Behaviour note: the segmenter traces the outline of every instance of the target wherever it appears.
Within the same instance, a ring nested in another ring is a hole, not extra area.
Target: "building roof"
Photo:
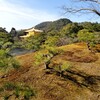
[[[33,27],[29,29],[24,30],[26,31],[24,32],[32,32],[30,31],[39,32],[44,32],[41,30],[36,29]]]

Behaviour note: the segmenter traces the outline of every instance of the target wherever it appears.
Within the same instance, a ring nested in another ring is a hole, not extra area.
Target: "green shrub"
[[[59,36],[48,36],[46,40],[45,41],[44,45],[51,47],[57,46],[59,40]]]
[[[0,89],[0,92],[4,92],[4,88],[2,86]]]
[[[22,96],[24,99],[25,100],[30,100],[31,97],[35,97],[36,95],[36,91],[30,88],[31,87],[23,84],[24,85],[20,84],[22,85],[19,84],[15,84],[10,82],[6,82],[0,89],[0,94],[4,94],[2,93],[5,92],[4,95],[4,100],[7,100],[11,97],[9,96],[15,95],[16,97],[16,98],[20,99]],[[10,93],[11,91],[12,95]]]
[[[15,93],[14,93],[17,99],[18,97],[19,99],[20,93],[18,86],[15,90]]]
[[[5,95],[4,98],[4,100],[8,100],[9,99],[9,95]]]
[[[89,42],[94,42],[95,40],[95,34],[91,32],[90,32],[86,29],[82,29],[84,30],[80,30],[78,33],[78,37],[79,41],[83,41],[88,43]]]
[[[34,56],[35,58],[35,65],[37,65],[48,62],[53,55],[46,50],[42,51],[40,51],[34,54],[36,55]]]
[[[18,69],[20,67],[20,63],[10,55],[9,56],[8,52],[4,50],[0,50],[0,71],[4,71],[2,72],[6,73],[11,70],[14,69]]]
[[[9,82],[8,82],[6,83],[5,83],[3,87],[4,87],[4,89],[8,90],[12,90],[16,88],[16,87],[13,83]]]
[[[61,66],[61,70],[64,71],[65,71],[73,66],[72,65],[69,61],[64,61]]]
[[[12,60],[12,67],[15,69],[19,69],[20,68],[20,64],[17,60],[13,59]]]
[[[32,92],[34,91],[29,88],[25,90],[24,94],[24,98],[25,100],[29,100],[31,96],[35,96],[35,92]]]
[[[72,66],[71,62],[67,61],[62,61],[62,63],[57,64],[53,64],[52,68],[56,71],[59,72],[65,71],[70,68],[72,67]]]

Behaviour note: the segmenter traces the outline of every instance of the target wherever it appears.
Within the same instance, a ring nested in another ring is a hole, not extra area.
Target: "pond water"
[[[34,52],[34,50],[29,50],[22,48],[15,48],[11,50],[10,51],[9,53],[13,56],[21,55],[24,54]]]

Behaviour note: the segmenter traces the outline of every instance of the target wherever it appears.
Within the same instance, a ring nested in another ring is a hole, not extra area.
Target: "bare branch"
[[[98,0],[80,0],[78,1],[87,2],[93,2],[99,4],[100,4],[100,1]]]
[[[74,8],[76,7],[71,7],[63,6],[62,9],[66,12],[63,14],[70,13],[72,14],[73,13],[83,12],[94,13],[99,16],[100,16],[100,12],[99,9],[100,5],[100,1],[98,0],[78,0],[80,3],[81,1],[85,3],[86,2],[90,2],[89,6],[85,6],[81,7],[81,6]],[[96,3],[96,4],[95,5],[95,3]],[[96,5],[97,4],[99,5]]]

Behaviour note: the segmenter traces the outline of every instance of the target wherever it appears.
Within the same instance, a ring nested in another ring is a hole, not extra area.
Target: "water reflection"
[[[15,48],[11,50],[10,51],[9,53],[13,56],[21,55],[24,54],[32,52],[34,52],[34,50],[29,50],[22,48]]]

